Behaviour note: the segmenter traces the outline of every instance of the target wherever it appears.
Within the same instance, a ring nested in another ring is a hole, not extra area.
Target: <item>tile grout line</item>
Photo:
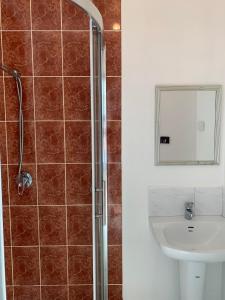
[[[10,246],[11,266],[12,286],[12,296],[13,300],[14,300],[14,267],[13,256],[12,229],[12,223],[11,212],[10,205],[11,207],[10,190],[10,184],[9,165],[8,145],[7,122],[6,121],[7,117],[6,106],[6,101],[5,82],[5,75],[3,71],[2,81],[3,79],[3,97],[4,101],[5,117],[5,142],[6,146],[5,150],[6,150],[7,170],[7,182],[8,200],[9,206],[8,210],[9,216],[10,238]],[[2,2],[0,2],[0,21],[1,31],[0,35],[1,41],[1,51],[2,51],[1,55],[2,65],[4,61],[3,41],[2,22]]]
[[[60,248],[69,246],[67,245],[61,245],[63,244],[57,245],[53,245],[49,244],[51,245],[42,245],[43,248]],[[92,247],[92,244],[89,244],[85,245],[87,244],[76,245],[70,244],[72,245],[69,245],[71,247],[77,248],[86,247]],[[39,245],[25,245],[23,246],[13,246],[16,248],[38,248]],[[118,246],[118,247],[122,245],[120,244],[111,244],[108,246],[112,246],[114,247]],[[6,246],[6,248],[10,248],[10,246]]]
[[[55,162],[53,163],[38,163],[38,165],[44,165],[42,166],[51,165],[64,165],[64,162],[55,163]],[[66,163],[66,165],[91,165],[91,163],[76,163],[70,162],[72,163]],[[25,163],[22,165],[27,166],[33,166],[37,165],[33,162],[31,163]],[[8,164],[8,165],[12,166],[16,166],[18,164],[14,163],[12,163]],[[5,164],[3,162],[2,166],[7,166],[7,164]],[[113,164],[115,163],[111,163],[109,164]],[[115,164],[117,164],[116,161]]]
[[[90,120],[78,120],[80,119],[76,120],[52,120],[54,119],[50,120],[46,119],[47,120],[24,120],[24,123],[36,123],[34,122],[45,123],[55,122],[62,123],[62,122],[69,123],[77,123],[75,122],[80,123],[78,122],[83,123],[89,123],[92,121]],[[8,120],[4,121],[0,120],[0,123],[18,123],[18,120]],[[123,121],[119,120],[115,120],[117,119],[113,120],[110,119],[106,121],[109,122],[116,122],[120,123]]]
[[[39,208],[39,201],[38,184],[38,180],[37,161],[37,141],[36,122],[36,105],[35,92],[34,73],[35,75],[34,68],[34,51],[33,47],[34,45],[33,40],[33,36],[32,25],[33,27],[32,20],[33,22],[32,15],[32,0],[30,0],[30,23],[31,49],[32,69],[32,78],[33,98],[33,111],[34,121],[33,119],[34,125],[34,144],[35,150],[35,167],[36,187],[36,194],[37,200],[36,198],[37,216],[37,220],[38,240],[39,246],[38,244],[39,256],[39,273],[40,287],[39,291],[40,295],[40,300],[42,300],[42,289],[41,291],[42,281],[41,262],[41,257],[40,238],[40,227]]]
[[[76,162],[69,162],[65,164],[68,165],[91,165],[91,162],[87,163],[83,162],[74,163]],[[51,162],[45,163],[40,163],[42,162],[38,163],[38,165],[64,165],[64,162],[54,163],[56,162],[50,163]],[[121,161],[117,161],[113,162],[108,162],[108,165],[117,165],[121,164]],[[16,166],[17,164],[15,163],[11,163],[7,164],[3,163],[2,166],[8,166],[6,165],[12,166]],[[22,165],[33,166],[37,164],[30,162],[32,163],[25,163]]]
[[[33,121],[35,120],[24,120],[25,123],[34,123],[35,121],[38,122],[42,123],[44,122],[48,123],[46,122],[81,122],[79,123],[84,122],[89,123],[92,121],[90,120],[84,120],[80,119],[74,120],[75,119],[69,120],[70,119],[65,120],[49,119],[50,120],[46,119],[40,120],[36,119],[38,120]],[[18,120],[11,120],[7,121],[0,121],[0,122],[13,123],[18,123]],[[108,120],[108,122],[121,122],[121,120]]]
[[[21,78],[33,78],[31,77],[38,78],[63,78],[61,77],[66,78],[90,78],[90,76],[86,76],[66,75],[63,76],[59,75],[36,75],[32,76],[28,75],[22,75]],[[105,77],[109,78],[120,78],[123,76],[119,75],[110,75]],[[6,74],[5,77],[6,78],[11,78],[10,76]],[[0,78],[2,77],[0,74]]]
[[[39,205],[28,205],[22,204],[24,205],[11,205],[11,207],[38,207],[36,206],[41,207],[65,207],[65,204],[61,204],[55,205],[57,204],[42,205],[43,204]],[[91,202],[90,204],[72,204],[66,205],[69,207],[87,207],[92,206]],[[5,209],[6,208],[10,206],[4,205]],[[114,205],[113,203],[112,205]],[[116,203],[115,205],[117,205]]]
[[[65,284],[46,284],[42,285],[42,286],[49,287],[64,287],[67,285]],[[21,287],[19,286],[27,287],[31,287],[29,286],[36,287],[40,286],[40,285],[35,284],[31,285],[23,284],[17,284],[14,286]],[[86,283],[81,283],[77,284],[72,284],[69,286],[91,286],[94,284]],[[122,285],[120,284],[109,284],[112,285]],[[8,285],[6,286],[10,286],[12,285]],[[49,300],[48,298],[47,300]]]
[[[27,204],[29,205],[24,204],[20,205],[16,204],[18,205],[12,205],[9,207],[38,207],[36,206],[41,207],[53,207],[51,206],[59,207],[63,207],[66,205],[62,204],[52,204],[46,205],[48,204],[43,205],[45,204],[36,205],[32,204],[34,205],[31,205]],[[85,207],[92,206],[92,204],[90,203],[86,204],[69,204],[66,206],[71,207]],[[107,205],[112,206],[118,206],[122,204],[120,203],[110,203]],[[6,208],[10,206],[8,205],[4,205],[2,206]]]
[[[41,286],[45,287],[64,287],[68,286],[64,284],[59,285],[61,284],[55,285],[56,284],[48,285],[45,284]],[[18,284],[14,286],[19,287],[39,287],[40,285],[35,284],[31,285],[25,285],[27,284],[19,285]],[[80,284],[72,284],[69,286],[93,286],[93,284],[87,283],[84,283]],[[109,284],[112,285],[122,285],[120,284]],[[11,287],[11,285],[6,285],[9,287]],[[59,299],[58,297],[57,300]],[[62,299],[61,297],[60,299]],[[49,300],[48,298],[47,300]]]
[[[61,45],[62,73],[62,92],[63,112],[63,119],[64,127],[63,125],[64,131],[64,162],[65,170],[64,168],[65,174],[65,200],[66,220],[66,261],[67,267],[66,265],[67,275],[67,299],[69,300],[69,257],[68,238],[68,216],[67,197],[67,164],[66,141],[66,125],[65,118],[66,120],[65,109],[65,93],[64,74],[64,58],[63,39],[63,7],[62,0],[60,0],[60,13],[61,31],[60,29],[61,37]]]
[[[37,32],[69,32],[73,32],[77,33],[82,32],[89,32],[89,29],[57,29],[30,29],[32,30],[26,29],[4,29],[1,31],[6,32],[30,32],[28,31]],[[122,33],[123,31],[124,30],[120,30],[106,29],[103,31],[105,32]]]

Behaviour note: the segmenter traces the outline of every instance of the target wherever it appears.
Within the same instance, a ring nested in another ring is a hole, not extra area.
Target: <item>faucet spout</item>
[[[186,202],[185,205],[185,211],[184,216],[186,220],[192,220],[194,216],[194,202]]]

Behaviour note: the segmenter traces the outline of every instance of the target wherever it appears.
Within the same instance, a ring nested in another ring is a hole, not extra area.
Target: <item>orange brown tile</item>
[[[43,0],[32,0],[32,26],[34,30],[58,30],[61,28],[60,7],[60,0],[51,0],[47,1]]]
[[[64,127],[63,122],[37,122],[36,128],[37,134],[37,159],[38,163],[63,163],[64,161]]]
[[[43,286],[41,289],[41,299],[44,300],[68,300],[67,290],[68,290],[66,286]]]
[[[68,206],[67,212],[68,228],[68,244],[71,245],[92,245],[92,209],[91,205],[89,206],[85,205],[85,206],[80,205],[78,206]]]
[[[27,206],[27,207],[24,206],[16,207],[15,206],[10,208],[11,212],[12,234],[12,242],[13,246],[31,246],[38,245],[38,214],[37,207],[33,206],[31,207]]]
[[[88,32],[76,31],[64,31],[63,34],[63,47],[64,75],[67,76],[89,76],[90,74],[90,66],[89,57],[90,53],[89,46],[89,34]]]
[[[34,74],[37,76],[58,76],[62,75],[62,60],[61,37],[60,32],[54,31],[34,31],[33,34],[33,40],[34,62]]]
[[[48,164],[44,165],[38,165],[37,167],[38,181],[38,201],[39,205],[61,205],[65,204],[65,165],[63,164]]]
[[[92,285],[76,285],[74,286],[70,286],[69,289],[69,300],[78,300],[82,299],[87,300],[92,300],[93,298],[93,289]]]
[[[41,263],[41,279],[42,285],[65,285],[67,282],[67,256],[66,247],[41,247],[40,251]]]
[[[88,77],[67,77],[64,79],[65,91],[65,97],[64,101],[65,105],[65,119],[68,120],[91,120],[91,111],[90,88],[90,78]]]
[[[14,300],[21,300],[19,299],[27,300],[31,300],[29,299],[36,300],[40,300],[40,288],[36,286],[18,286],[14,287]]]
[[[62,78],[58,77],[51,78],[47,77],[36,77],[34,81],[35,95],[35,100],[36,98],[35,104],[36,120],[63,120],[63,95]]]
[[[14,284],[17,285],[39,285],[40,283],[39,257],[39,251],[38,247],[13,247],[13,262]]]
[[[39,220],[40,240],[40,244],[43,245],[65,245],[67,241],[66,240],[66,208],[63,206],[40,206],[39,209]]]
[[[18,100],[16,83],[14,79],[7,77],[9,78],[5,78],[5,91],[6,113],[6,120],[9,121],[18,121],[19,115],[19,105]],[[23,92],[23,114],[24,120],[33,120],[34,118],[34,113],[33,92],[33,82],[32,77],[28,78],[22,78]]]
[[[63,29],[66,30],[88,30],[89,28],[89,20],[88,16],[84,13],[84,11],[69,0],[63,0],[62,3],[62,19]]]
[[[4,64],[12,68],[18,69],[22,76],[31,76],[32,74],[32,63],[31,40],[31,33],[28,31],[3,31],[2,36],[3,50],[4,60]]]
[[[91,165],[89,164],[67,164],[66,173],[66,182],[67,204],[91,204],[92,199],[91,194]]]
[[[31,28],[30,23],[30,0],[20,0],[19,4],[18,1],[14,0],[9,1],[7,0],[2,0],[1,3],[1,10],[2,24],[2,28],[5,30],[28,30]]]

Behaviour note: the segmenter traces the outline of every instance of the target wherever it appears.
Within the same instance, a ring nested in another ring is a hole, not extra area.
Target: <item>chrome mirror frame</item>
[[[172,85],[171,86],[167,85],[160,85],[155,87],[155,157],[154,162],[156,166],[180,165],[220,165],[220,153],[221,131],[221,120],[222,98],[222,85],[189,85],[185,86],[185,85],[180,86]],[[215,107],[216,105],[215,114],[215,123],[214,146],[214,160],[209,160],[203,161],[205,160],[187,161],[160,161],[160,145],[159,141],[160,133],[160,97],[162,91],[185,91],[194,91],[192,90],[200,91],[216,91]]]

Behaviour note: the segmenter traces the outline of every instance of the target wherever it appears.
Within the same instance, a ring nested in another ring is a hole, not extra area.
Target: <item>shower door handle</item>
[[[103,195],[102,199],[103,203],[103,224],[106,225],[107,225],[107,219],[108,215],[107,210],[108,205],[107,204],[107,184],[105,180],[103,180]]]
[[[99,199],[95,202],[95,217],[98,218],[102,218],[103,216],[103,188],[99,188],[99,187],[94,189],[95,191],[95,199]]]
[[[101,188],[97,188],[96,187],[95,192],[103,192],[103,189]]]
[[[101,193],[102,195],[102,201],[101,206],[102,208],[100,214],[99,212],[94,215],[98,218],[102,217],[103,219],[103,224],[106,225],[107,223],[107,214],[108,216],[107,209],[107,200],[106,202],[107,196],[107,185],[105,180],[103,180],[103,188],[95,188],[95,192],[97,193]]]

